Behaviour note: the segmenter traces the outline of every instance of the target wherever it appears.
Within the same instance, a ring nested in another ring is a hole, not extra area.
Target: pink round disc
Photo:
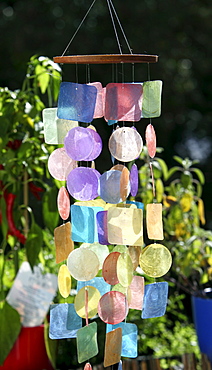
[[[74,169],[74,170],[70,172],[67,178],[67,186],[68,190],[72,197],[78,200],[84,201],[91,200],[97,197],[98,195],[98,180],[100,176],[100,173],[96,170],[92,168],[84,167],[79,167]]]
[[[48,162],[48,169],[52,177],[58,180],[62,181],[66,180],[68,175],[73,169],[77,167],[77,162],[69,157],[66,152],[64,148],[58,148],[53,151],[49,157]]]
[[[68,192],[64,186],[62,186],[59,190],[57,199],[57,203],[58,209],[60,216],[63,220],[65,220],[69,217],[70,211],[70,200]]]
[[[133,164],[130,171],[130,180],[131,190],[131,194],[133,197],[137,195],[138,189],[138,169],[136,164]]]
[[[115,285],[119,283],[119,281],[117,275],[117,261],[119,257],[120,253],[118,252],[111,252],[106,258],[104,261],[102,268],[102,275],[104,279],[107,283],[111,285]]]
[[[146,141],[148,153],[151,158],[155,158],[154,157],[156,153],[156,136],[154,128],[151,124],[149,124],[146,129],[145,134]]]
[[[128,313],[128,305],[126,297],[124,294],[118,291],[110,291],[102,296],[99,302],[98,307],[98,312],[99,316],[103,322],[114,325],[119,323],[124,320]]]

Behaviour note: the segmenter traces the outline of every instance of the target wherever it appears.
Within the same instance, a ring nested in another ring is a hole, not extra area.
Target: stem
[[[6,239],[4,239],[0,247],[0,302],[3,298],[4,300],[3,291],[3,280],[5,265],[5,258],[4,253],[7,243]]]

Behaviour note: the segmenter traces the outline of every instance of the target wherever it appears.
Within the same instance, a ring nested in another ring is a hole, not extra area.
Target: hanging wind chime
[[[160,281],[145,285],[143,274],[156,279],[166,274],[172,263],[170,251],[159,241],[163,240],[162,205],[156,201],[152,161],[156,152],[156,135],[151,119],[161,115],[161,101],[162,81],[157,80],[149,81],[128,83],[122,82],[110,82],[104,88],[100,82],[92,82],[81,84],[74,82],[61,82],[57,108],[48,108],[43,111],[44,132],[45,142],[49,144],[64,144],[53,151],[48,160],[48,168],[51,175],[59,181],[66,181],[66,187],[61,186],[58,193],[58,211],[64,223],[55,229],[56,263],[61,264],[58,273],[58,286],[61,295],[66,299],[70,294],[72,278],[77,280],[77,292],[74,303],[53,304],[50,308],[50,331],[49,335],[51,339],[76,338],[78,363],[86,362],[84,369],[92,369],[89,360],[98,354],[97,325],[96,320],[88,321],[97,315],[106,325],[106,334],[104,360],[105,367],[119,363],[121,369],[121,357],[137,358],[137,325],[127,322],[128,309],[140,310],[142,319],[161,316],[165,314],[168,292],[168,283]],[[54,62],[62,64],[125,64],[148,63],[156,63],[158,59],[157,55],[132,54],[130,47],[111,0],[107,0],[108,5],[118,43],[120,54],[65,56],[66,51],[96,0],[94,1],[61,57],[54,57]],[[144,247],[143,234],[143,204],[134,200],[128,200],[129,196],[136,197],[138,190],[138,169],[136,164],[143,147],[143,141],[134,123],[142,124],[142,118],[150,118],[145,134],[146,145],[150,159],[150,169],[154,202],[146,206],[147,234],[152,243]],[[91,121],[104,116],[105,124],[113,126],[108,146],[113,166],[102,174],[95,169],[95,159],[101,154],[103,142]],[[115,15],[130,52],[123,55],[117,34],[113,14]],[[127,165],[131,162],[130,171]],[[70,195],[73,202],[70,206]]]

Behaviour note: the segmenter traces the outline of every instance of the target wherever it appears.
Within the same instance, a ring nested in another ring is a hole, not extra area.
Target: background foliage
[[[114,4],[129,41],[134,53],[150,53],[159,55],[159,63],[151,67],[151,77],[164,80],[162,116],[154,121],[159,145],[165,148],[165,159],[169,165],[173,165],[172,158],[174,154],[200,160],[200,165],[206,177],[203,197],[206,201],[206,209],[208,228],[212,227],[212,200],[210,196],[210,190],[212,178],[211,163],[210,159],[211,153],[212,131],[211,127],[212,113],[211,107],[212,93],[211,63],[212,49],[211,41],[212,31],[211,15],[212,11],[210,0],[180,0],[176,2],[164,0],[114,0]],[[35,54],[47,56],[51,58],[62,53],[91,4],[90,0],[38,0],[31,2],[27,0],[5,0],[0,3],[0,14],[1,50],[5,52],[0,61],[0,86],[7,86],[12,90],[18,88],[24,77],[25,66],[31,56]],[[107,7],[107,0],[97,0],[88,17],[77,35],[68,52],[74,54],[118,52],[111,21]],[[103,80],[102,71],[94,67],[91,71],[91,80]],[[136,80],[144,80],[147,76],[147,70],[136,68]],[[138,129],[143,133],[146,124]],[[123,52],[128,52],[123,41]],[[112,79],[109,75],[107,82]]]

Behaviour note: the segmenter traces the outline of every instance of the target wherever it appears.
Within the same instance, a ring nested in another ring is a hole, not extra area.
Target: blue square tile
[[[65,119],[89,123],[93,120],[97,94],[97,87],[85,84],[80,84],[68,82],[62,82],[60,86],[60,91],[58,101],[58,109],[57,114],[59,119]]]
[[[168,296],[168,283],[166,282],[159,282],[157,283],[149,284],[145,286],[144,297],[142,315],[140,316],[144,319],[158,317],[162,316],[165,314]]]
[[[106,330],[107,333],[113,330],[118,328],[122,328],[122,349],[121,356],[126,357],[133,358],[137,357],[138,353],[137,352],[137,340],[138,330],[136,325],[134,324],[122,322],[116,325],[108,324],[107,323]]]
[[[54,304],[50,306],[50,318],[49,337],[52,339],[75,338],[76,338],[77,334],[77,332],[82,326],[82,320],[77,314],[74,307],[74,304],[70,304],[64,303],[66,304]]]
[[[73,241],[80,242],[91,243],[98,242],[98,235],[96,218],[96,214],[101,211],[103,211],[103,207],[95,207],[79,206],[75,204],[71,206],[71,215],[72,233],[71,238]]]

